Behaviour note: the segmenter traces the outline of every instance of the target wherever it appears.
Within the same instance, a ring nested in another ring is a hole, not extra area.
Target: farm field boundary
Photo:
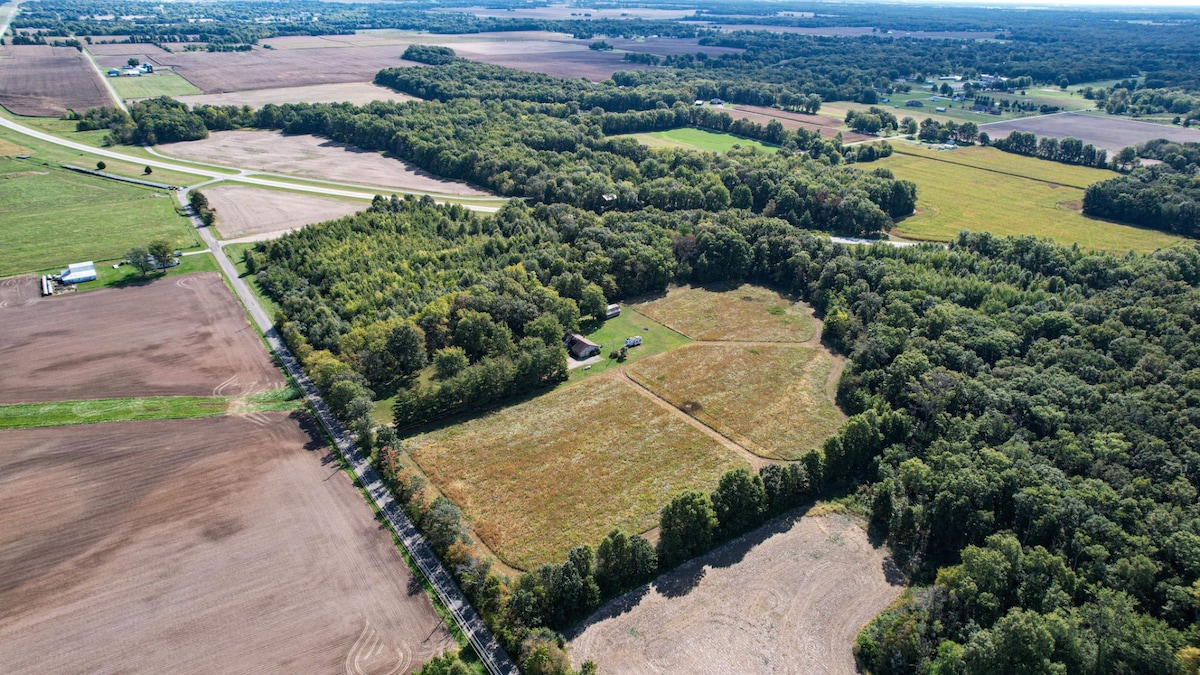
[[[1104,169],[1067,165],[1038,158],[1008,153],[995,148],[973,147],[962,147],[956,150],[934,150],[907,143],[898,143],[893,146],[895,153],[927,159],[1024,179],[1083,189],[1096,182],[1116,177],[1118,173]],[[1010,169],[1002,168],[1005,164],[1014,166]],[[1023,170],[1016,169],[1019,164]]]

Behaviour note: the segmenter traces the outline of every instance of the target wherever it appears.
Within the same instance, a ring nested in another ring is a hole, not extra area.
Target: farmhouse
[[[60,273],[60,282],[66,284],[72,284],[96,280],[97,276],[93,261],[70,264],[67,268]]]
[[[606,309],[606,319],[611,319],[621,315],[621,311],[620,304],[609,304]]]
[[[564,343],[573,358],[577,360],[582,360],[600,354],[601,346],[576,333],[569,333],[564,338]]]

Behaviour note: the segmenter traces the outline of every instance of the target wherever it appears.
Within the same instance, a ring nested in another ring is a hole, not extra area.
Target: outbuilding
[[[569,333],[564,338],[564,343],[567,349],[575,360],[582,360],[601,354],[601,346],[576,333]]]
[[[98,279],[93,261],[70,264],[67,269],[61,272],[59,281],[64,284],[74,284]]]

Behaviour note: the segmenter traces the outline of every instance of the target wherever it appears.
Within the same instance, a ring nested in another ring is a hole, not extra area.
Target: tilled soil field
[[[442,179],[419,169],[401,160],[387,157],[378,152],[364,150],[311,135],[285,135],[279,132],[239,130],[211,133],[207,139],[159,146],[163,152],[186,159],[223,164],[308,178],[378,186],[402,190],[415,190],[440,194],[464,196],[492,196],[485,191],[461,182]]]
[[[527,71],[543,73],[557,77],[570,78],[583,77],[593,81],[602,81],[611,77],[614,71],[644,69],[650,66],[626,62],[622,53],[592,51],[582,44],[572,44],[556,41],[542,41],[530,40],[450,44],[459,56],[473,60]]]
[[[901,593],[902,587],[891,581],[886,550],[873,547],[859,524],[847,516],[830,516],[779,519],[605,605],[571,635],[570,653],[577,666],[589,659],[596,662],[604,673],[798,673],[851,674],[856,672],[851,649],[855,638],[864,625]]]
[[[301,103],[346,102],[362,105],[378,100],[387,101],[401,101],[416,100],[412,97],[368,82],[360,82],[255,90],[176,97],[177,99],[190,105],[248,105],[256,110],[267,104]]]
[[[277,388],[284,385],[284,377],[271,360],[234,297],[217,273],[203,273],[148,282],[141,286],[95,290],[0,307],[0,325],[4,325],[4,339],[0,344],[0,404],[140,396],[187,395],[237,395]]]
[[[833,138],[839,131],[839,127],[843,126],[843,122],[835,118],[821,115],[807,115],[766,107],[739,105],[725,110],[735,119],[743,118],[767,126],[773,119],[779,121],[785,129],[793,131],[803,128],[809,131],[819,131],[824,137]],[[844,142],[849,143],[870,140],[876,137],[849,131],[841,131]]]
[[[1040,137],[1047,136],[1059,138],[1072,137],[1106,150],[1112,155],[1126,147],[1157,138],[1164,138],[1178,142],[1200,142],[1200,130],[1138,121],[1123,117],[1115,116],[1071,113],[1062,113],[1050,115],[1018,119],[980,125],[979,129],[994,139],[1006,137],[1014,131],[1032,132]]]
[[[152,58],[155,65],[172,66],[177,73],[207,94],[263,89],[270,89],[339,83],[371,81],[380,69],[414,64],[400,59],[407,46],[401,45],[277,50],[254,49],[250,52],[178,52]]]
[[[23,46],[0,46],[0,105],[17,115],[59,117],[69,109],[81,113],[89,108],[107,105],[110,101],[98,77],[82,54],[74,49],[37,45]]]
[[[368,207],[367,203],[290,192],[235,186],[220,186],[203,189],[204,194],[216,211],[216,225],[223,238],[230,239],[261,235],[279,235],[309,224],[351,215]]]
[[[217,672],[404,673],[455,644],[385,531],[304,420],[281,412],[241,417],[123,423],[11,431],[0,436],[0,570],[0,672],[130,672],[213,673]]]

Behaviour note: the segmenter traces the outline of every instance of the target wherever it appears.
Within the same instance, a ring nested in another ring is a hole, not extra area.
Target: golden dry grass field
[[[614,526],[626,532],[643,532],[657,525],[658,511],[673,496],[688,489],[711,490],[723,473],[747,463],[665,407],[655,403],[622,378],[604,376],[590,378],[534,399],[461,423],[406,440],[411,456],[438,489],[462,508],[478,537],[507,564],[520,569],[532,569],[541,563],[563,561],[571,547],[586,544],[594,547]]]
[[[814,338],[816,326],[805,306],[769,289],[747,284],[740,286],[692,286],[672,288],[665,297],[635,305],[638,311],[695,340],[722,341],[804,342]]]
[[[809,450],[817,448],[842,425],[844,417],[834,403],[832,379],[840,372],[831,356],[818,346],[759,343],[745,344],[708,344],[688,345],[668,353],[646,359],[630,367],[628,374],[635,381],[708,426],[752,452],[767,458],[787,460],[797,459]]]

